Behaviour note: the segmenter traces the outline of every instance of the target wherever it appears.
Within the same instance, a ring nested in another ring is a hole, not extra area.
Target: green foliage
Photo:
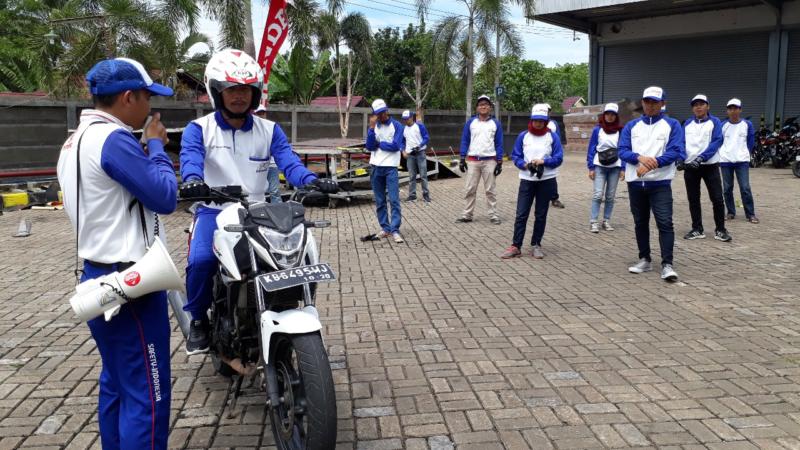
[[[553,108],[553,112],[561,112],[561,104],[564,98],[571,96],[577,96],[588,97],[588,63],[558,65],[552,68],[548,68],[538,61],[522,60],[515,56],[506,56],[501,59],[501,84],[506,88],[506,96],[503,102],[503,109],[514,111],[527,111],[536,103],[549,103]],[[475,98],[484,93],[492,93],[494,84],[494,62],[490,64],[484,64],[478,71],[476,79]]]
[[[299,44],[294,46],[288,57],[281,55],[277,57],[270,73],[269,88],[271,103],[282,102],[297,104],[309,104],[313,98],[326,94],[334,85],[335,81],[329,64],[330,52],[326,50],[315,58],[311,50]]]

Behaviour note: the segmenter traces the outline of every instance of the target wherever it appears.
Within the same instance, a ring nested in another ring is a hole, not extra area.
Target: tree
[[[164,0],[155,5],[146,0],[118,0],[100,3],[94,0],[10,0],[5,2],[2,19],[6,13],[13,14],[19,31],[14,38],[25,52],[1,61],[15,64],[18,78],[29,80],[29,88],[36,84],[39,89],[45,88],[59,96],[84,91],[84,75],[98,60],[116,56],[126,56],[139,60],[147,67],[161,69],[161,79],[166,79],[173,74],[181,55],[177,55],[181,46],[180,33],[187,32],[191,35],[200,11],[192,0]],[[32,54],[36,57],[31,61],[28,57]],[[5,47],[1,38],[0,48]]]
[[[329,63],[330,59],[330,51],[324,51],[314,60],[312,51],[301,44],[295,44],[287,59],[283,54],[278,56],[271,71],[270,80],[270,96],[271,102],[286,101],[296,104],[309,104],[311,100],[331,89],[335,84]]]
[[[317,41],[320,51],[327,49],[333,50],[333,57],[330,62],[335,82],[341,136],[347,138],[352,96],[364,69],[370,65],[371,59],[372,38],[369,23],[365,16],[360,13],[350,13],[341,18],[344,4],[343,0],[328,0],[329,11],[319,16]],[[342,54],[342,46],[346,46],[348,50],[347,54]],[[354,68],[354,58],[358,60],[358,66]],[[345,97],[343,106],[343,84],[344,82]]]
[[[533,17],[534,13],[535,0],[506,0],[501,3],[494,16],[490,17],[491,22],[495,24],[495,51],[494,58],[495,70],[494,87],[500,86],[502,49],[509,54],[520,54],[522,51],[522,45],[521,38],[516,31],[514,25],[508,20],[509,12],[508,7],[511,3],[522,7],[524,18]],[[495,114],[500,117],[502,109],[502,99],[498,96],[495,100]]]
[[[252,9],[251,0],[200,0],[205,7],[212,19],[218,22],[220,29],[220,45],[224,48],[233,48],[242,50],[254,58],[256,57],[252,24]],[[190,2],[191,0],[178,0]]]
[[[500,14],[501,0],[461,0],[467,8],[468,15],[451,15],[442,19],[435,29],[434,36],[435,50],[437,54],[442,55],[453,65],[457,67],[466,81],[465,104],[465,114],[468,119],[472,113],[475,51],[486,55],[491,53],[488,37],[494,30],[497,23],[496,19]]]

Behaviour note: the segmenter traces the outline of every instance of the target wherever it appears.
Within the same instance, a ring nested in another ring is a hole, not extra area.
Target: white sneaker
[[[600,224],[597,222],[591,222],[590,225],[590,232],[595,233],[599,233],[600,231]]]
[[[628,268],[629,272],[637,274],[652,271],[652,263],[643,258],[634,265]]]
[[[395,243],[404,243],[404,239],[402,237],[399,232],[393,232],[392,235]]]
[[[603,221],[602,226],[603,230],[608,231],[614,231],[614,229],[612,225],[611,225],[609,221]]]
[[[674,270],[671,264],[665,264],[662,266],[661,277],[664,281],[675,282],[678,278],[678,274]]]

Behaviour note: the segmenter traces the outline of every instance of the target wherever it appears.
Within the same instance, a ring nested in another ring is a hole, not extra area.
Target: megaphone
[[[152,246],[140,261],[122,272],[116,272],[80,283],[76,288],[76,294],[69,300],[74,312],[80,320],[87,321],[104,314],[108,322],[126,302],[153,292],[171,289],[183,291],[183,283],[177,269],[163,243],[160,238],[156,237]]]

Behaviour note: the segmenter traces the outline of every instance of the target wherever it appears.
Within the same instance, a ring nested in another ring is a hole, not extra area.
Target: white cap
[[[491,99],[488,95],[482,95],[477,98],[476,105],[482,100],[486,100],[487,101],[493,106],[493,103]]]
[[[549,119],[548,110],[545,104],[537,104],[533,106],[530,117],[531,120],[541,120],[546,121]]]
[[[254,112],[254,113],[265,112],[267,111],[267,109],[264,104],[259,104],[259,105]]]
[[[698,94],[691,100],[690,105],[692,105],[697,101],[702,101],[706,103],[707,105],[709,102],[707,96],[703,94]]]
[[[552,108],[550,104],[548,103],[544,103],[542,104],[546,107],[548,111],[552,110]]]
[[[409,111],[411,110],[404,110],[401,116],[402,119],[407,119],[411,117],[412,115],[413,114]]]
[[[615,103],[609,103],[605,105],[604,112],[609,112],[618,113],[619,109],[618,105]]]
[[[663,89],[656,86],[652,86],[645,89],[643,93],[643,99],[649,99],[657,101],[662,101],[665,97]]]
[[[373,114],[378,114],[380,113],[388,110],[388,107],[383,99],[377,99],[372,102],[372,106]]]
[[[735,106],[740,108],[742,107],[742,103],[740,99],[736,98],[731,98],[727,103],[726,107]]]

